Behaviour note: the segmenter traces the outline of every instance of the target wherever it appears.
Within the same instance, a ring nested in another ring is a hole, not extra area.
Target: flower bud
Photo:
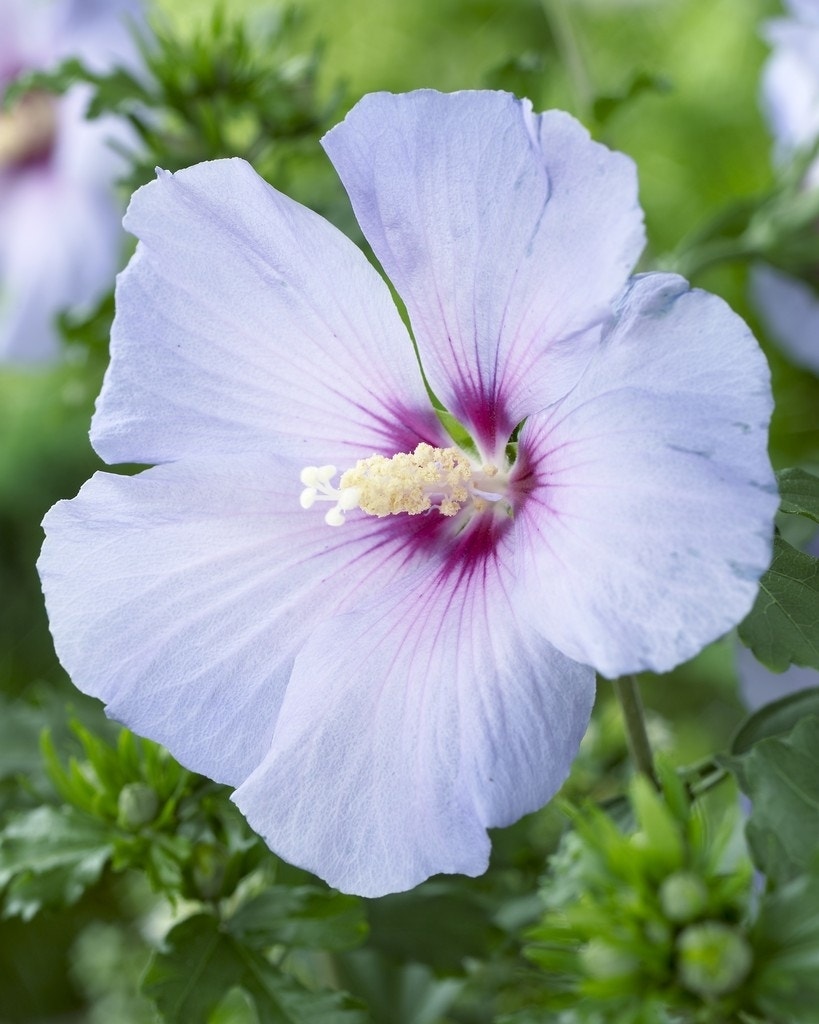
[[[669,921],[681,924],[691,922],[703,914],[707,906],[709,893],[705,884],[698,876],[690,872],[676,872],[665,879],[659,890],[659,898],[664,915]]]
[[[136,782],[126,784],[119,793],[118,804],[117,822],[121,827],[131,830],[136,830],[154,820],[159,809],[159,801],[157,795],[153,789],[145,783]]]
[[[687,927],[680,935],[677,942],[679,981],[684,988],[705,998],[719,996],[736,990],[748,975],[752,962],[751,950],[745,939],[733,928],[720,922],[706,922]]]
[[[634,974],[640,966],[639,960],[636,956],[621,948],[611,944],[601,939],[593,938],[580,951],[580,960],[588,976],[597,980],[607,980],[624,977]]]

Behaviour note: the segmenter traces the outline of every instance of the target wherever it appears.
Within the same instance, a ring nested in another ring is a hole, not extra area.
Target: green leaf
[[[792,663],[819,669],[819,560],[797,550],[780,538],[775,537],[773,563],[762,578],[757,599],[749,615],[739,627],[739,637],[760,661],[775,671],[783,671]]]
[[[440,973],[455,974],[464,971],[464,959],[471,957],[485,957],[500,937],[500,931],[493,922],[492,909],[485,904],[480,895],[461,887],[457,883],[433,882],[411,892],[391,895],[367,902],[371,930],[368,945],[393,959],[427,964]]]
[[[605,125],[615,113],[630,104],[637,98],[647,93],[666,94],[672,91],[673,87],[672,83],[663,76],[644,71],[640,71],[633,76],[627,86],[617,94],[597,96],[593,105],[593,113],[595,118],[601,125]]]
[[[819,716],[811,715],[797,723],[789,733],[761,740],[746,753],[721,760],[736,775],[741,789],[752,800],[752,810],[746,829],[747,838],[756,864],[774,883],[781,884],[805,870],[819,848]]]
[[[5,913],[31,917],[43,906],[58,906],[74,903],[84,891],[98,880],[113,851],[112,835],[105,825],[71,808],[41,807],[14,818],[0,835],[0,886],[8,886],[5,902]]]
[[[763,896],[751,938],[754,949],[754,966],[750,987],[755,1009],[773,1021],[797,1021],[801,1024],[819,1024],[819,865],[814,861],[810,872]]]
[[[192,916],[174,927],[166,938],[166,951],[155,955],[143,980],[143,992],[155,1002],[164,1020],[171,1024],[206,1024],[209,1016],[230,989],[238,985],[243,977],[245,969],[236,943],[220,930],[218,920],[212,915],[203,913]]]
[[[731,754],[738,755],[748,752],[755,744],[764,739],[789,732],[799,721],[810,715],[819,715],[819,686],[785,696],[763,707],[748,717],[741,724],[731,743]]]
[[[12,701],[0,694],[0,780],[17,774],[29,774],[35,772],[40,768],[41,760],[38,747],[38,739],[43,726],[43,717],[37,708],[19,701]]]
[[[777,475],[781,500],[781,512],[808,517],[819,524],[819,478],[800,469],[794,468],[790,468],[780,471]]]
[[[368,1024],[368,1015],[345,993],[339,992],[307,990],[294,979],[278,970],[256,953],[243,948],[242,956],[245,966],[243,988],[253,997],[260,1024]]]
[[[359,898],[310,886],[291,887],[275,885],[245,903],[228,922],[229,931],[243,943],[254,948],[263,948],[278,944],[291,947],[333,950],[349,949],[358,945],[366,938],[368,930],[363,904]]]
[[[241,945],[213,914],[199,913],[174,926],[166,938],[166,950],[155,956],[143,980],[143,992],[154,1001],[166,1024],[206,1024],[230,989],[240,987],[252,998],[260,1024],[367,1024],[367,1018],[345,993],[329,991],[309,991],[254,950]]]

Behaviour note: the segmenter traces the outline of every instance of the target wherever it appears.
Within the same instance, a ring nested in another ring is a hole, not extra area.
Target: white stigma
[[[338,470],[332,465],[325,465],[320,467],[306,467],[301,471],[300,480],[304,488],[300,496],[300,504],[303,509],[310,509],[316,501],[332,501],[335,505],[325,515],[325,522],[331,526],[341,526],[344,522],[344,513],[358,506],[358,496],[353,489],[339,490],[329,485]]]
[[[342,475],[337,489],[330,484],[337,471],[334,466],[308,467],[301,472],[302,491],[300,501],[302,508],[310,509],[316,501],[332,501],[335,505],[325,514],[325,523],[339,527],[345,520],[345,513],[356,508],[371,516],[380,517],[402,513],[417,515],[434,508],[447,517],[455,516],[469,503],[476,512],[505,497],[505,480],[495,480],[498,468],[490,466],[477,470],[459,448],[437,448],[422,441],[412,453],[398,453],[390,458],[378,455],[360,460]]]

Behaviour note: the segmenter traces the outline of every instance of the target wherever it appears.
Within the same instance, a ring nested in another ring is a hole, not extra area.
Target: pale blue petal
[[[689,289],[680,277],[656,274],[635,279],[605,337],[603,348],[576,389],[557,407],[528,421],[521,435],[520,482],[532,491],[515,517],[520,536],[520,585],[531,597],[537,623],[561,651],[611,677],[643,669],[665,671],[688,658],[743,619],[755,599],[759,577],[769,565],[778,492],[765,448],[772,403],[767,364],[748,328],[719,298]]]
[[[114,281],[122,238],[119,211],[111,191],[61,177],[47,167],[20,173],[0,196],[0,361],[35,362],[54,358],[60,348],[56,319],[59,312],[70,310],[83,312],[101,298]]]
[[[112,359],[92,427],[93,445],[107,461],[163,462],[206,450],[218,452],[275,451],[296,456],[305,464],[335,463],[341,468],[369,454],[413,450],[420,439],[436,443],[442,436],[425,391],[412,345],[385,284],[350,241],[322,218],[272,189],[243,161],[236,159],[204,163],[172,175],[164,173],[134,196],[125,223],[141,240],[134,258],[117,283],[117,313],[112,332]]]
[[[748,648],[739,645],[736,654],[736,666],[740,687],[740,694],[749,711],[754,711],[767,704],[802,690],[819,686],[819,671],[811,668],[792,665],[783,673],[774,673],[759,662]]]
[[[520,625],[520,610],[510,595],[512,558],[507,542],[493,551],[429,568],[383,591],[369,608],[322,624],[298,655],[268,757],[234,795],[238,805],[275,852],[291,862],[312,870],[340,890],[370,896],[409,889],[436,872],[478,874],[486,870],[489,853],[488,827],[506,825],[547,802],[565,779],[586,727],[594,695],[594,672],[561,656],[538,633]]]
[[[401,95],[369,94],[322,141],[348,191],[363,232],[406,305],[430,386],[448,409],[470,427],[488,455],[502,449],[516,423],[565,394],[586,363],[594,338],[572,339],[572,335],[605,317],[632,269],[644,243],[634,163],[590,140],[587,130],[565,113],[554,111],[535,117],[529,103],[504,93],[474,92],[443,94],[427,90]]]
[[[240,783],[265,755],[295,655],[321,620],[352,605],[412,565],[412,530],[395,530],[395,525],[360,515],[337,530],[325,525],[320,510],[299,508],[298,466],[272,457],[250,456],[219,460],[204,458],[160,466],[133,477],[97,473],[74,500],[59,502],[45,518],[46,539],[39,565],[57,655],[79,689],[106,702],[109,714],[139,733],[164,744],[185,765],[223,782]]]
[[[771,337],[794,363],[819,375],[819,292],[808,284],[768,265],[759,264],[753,268],[751,279],[751,295]]]
[[[765,25],[765,34],[772,45],[772,52],[763,69],[761,94],[762,106],[774,138],[776,158],[782,163],[792,159],[796,151],[811,144],[819,133],[819,18],[813,17],[813,24],[808,20],[777,19]],[[814,164],[808,179],[815,184],[819,181],[819,164]]]

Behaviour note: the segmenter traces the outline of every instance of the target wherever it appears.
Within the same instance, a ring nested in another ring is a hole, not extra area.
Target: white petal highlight
[[[689,289],[681,278],[653,273],[634,280],[607,332],[604,346],[577,388],[551,411],[530,419],[521,435],[521,475],[529,465],[531,494],[516,520],[521,542],[520,583],[538,610],[536,621],[560,650],[611,677],[643,669],[665,671],[688,658],[739,622],[753,605],[759,578],[770,562],[773,521],[779,498],[766,450],[772,402],[767,364],[748,328],[719,298]]]

